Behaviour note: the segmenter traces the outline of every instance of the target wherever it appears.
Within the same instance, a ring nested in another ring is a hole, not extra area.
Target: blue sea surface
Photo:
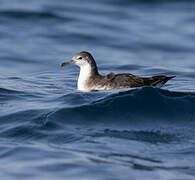
[[[7,180],[88,180],[94,179],[104,180],[195,180],[195,174],[195,36],[195,1],[157,0],[84,0],[63,1],[57,0],[35,0],[31,1],[21,0],[1,0],[0,4],[0,180]],[[149,87],[108,91],[87,92],[85,93],[77,91],[77,81],[79,68],[72,65],[60,69],[60,63],[70,60],[79,51],[90,51],[96,60],[101,74],[127,72],[143,76],[166,75],[176,75],[176,78],[172,79],[161,89]]]

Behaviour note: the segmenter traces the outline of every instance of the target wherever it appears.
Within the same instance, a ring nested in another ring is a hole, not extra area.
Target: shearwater
[[[79,76],[77,83],[77,87],[79,91],[85,91],[108,90],[126,88],[131,88],[145,86],[154,86],[159,88],[163,86],[167,81],[175,77],[176,76],[163,76],[143,77],[139,76],[128,73],[115,74],[112,72],[105,76],[99,74],[97,66],[95,61],[92,55],[88,52],[82,51],[74,56],[69,62],[65,62],[61,64],[61,67],[71,64],[74,64],[80,67],[80,71]]]

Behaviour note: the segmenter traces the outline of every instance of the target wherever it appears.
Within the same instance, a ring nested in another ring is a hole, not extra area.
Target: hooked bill
[[[62,63],[60,66],[62,67],[73,63],[72,59],[71,61]]]

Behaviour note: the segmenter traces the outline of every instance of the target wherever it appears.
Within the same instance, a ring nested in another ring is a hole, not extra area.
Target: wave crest
[[[66,108],[62,108],[58,110],[49,117],[64,122],[84,124],[89,123],[105,123],[128,124],[143,124],[143,122],[151,124],[149,121],[153,122],[151,123],[157,122],[157,123],[166,121],[170,123],[175,122],[190,122],[194,119],[195,107],[195,94],[193,93],[173,92],[165,90],[150,87],[146,87],[138,89],[131,90],[124,92],[119,92],[114,94],[108,95],[101,99],[88,104]]]

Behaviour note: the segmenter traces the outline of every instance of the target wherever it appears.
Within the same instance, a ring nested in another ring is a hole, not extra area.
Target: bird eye
[[[81,57],[77,58],[80,60],[83,58]]]

